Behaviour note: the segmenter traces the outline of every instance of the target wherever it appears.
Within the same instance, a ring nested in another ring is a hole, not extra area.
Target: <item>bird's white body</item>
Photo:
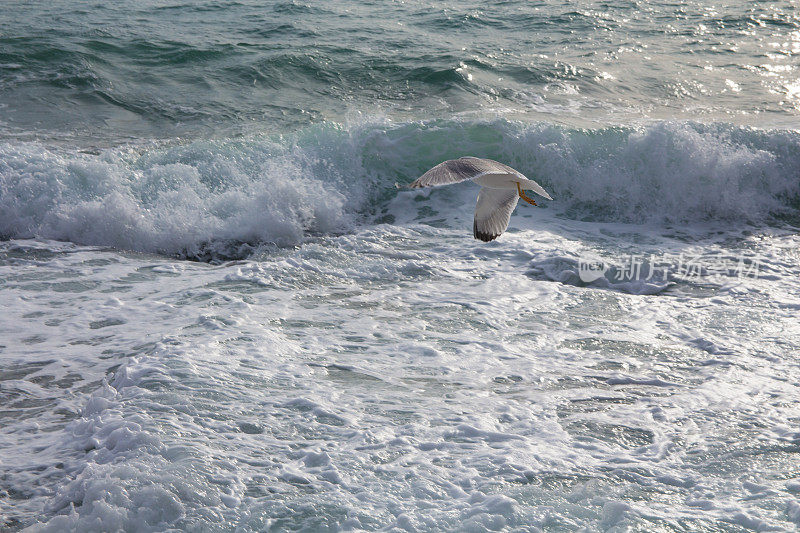
[[[446,161],[432,168],[411,184],[411,188],[445,185],[470,180],[481,186],[476,206],[473,231],[475,238],[489,242],[504,232],[508,225],[510,217],[520,198],[534,206],[538,205],[521,191],[531,190],[552,201],[548,193],[535,181],[527,179],[523,174],[504,164],[492,160],[473,157],[463,157]]]
[[[471,180],[480,186],[495,189],[511,189],[516,190],[516,184],[520,184],[521,189],[526,190],[534,190],[538,185],[535,181],[529,180],[520,174],[484,174]]]

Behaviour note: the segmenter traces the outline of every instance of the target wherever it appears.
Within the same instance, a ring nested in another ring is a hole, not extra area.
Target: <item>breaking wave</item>
[[[564,216],[581,220],[647,223],[686,223],[715,220],[758,224],[795,216],[800,204],[800,134],[794,131],[749,129],[729,125],[662,122],[640,127],[615,127],[587,130],[501,120],[491,121],[444,120],[398,123],[378,119],[345,126],[324,122],[287,135],[265,135],[223,140],[197,140],[181,144],[119,147],[92,153],[34,142],[0,142],[0,234],[5,238],[45,238],[131,250],[201,258],[216,251],[223,255],[266,243],[282,246],[299,244],[310,235],[344,233],[358,225],[387,220],[395,196],[419,193],[398,192],[393,185],[410,181],[441,160],[470,154],[504,161],[539,182],[556,198],[549,205]],[[418,209],[433,205],[448,213],[438,193],[417,201]]]

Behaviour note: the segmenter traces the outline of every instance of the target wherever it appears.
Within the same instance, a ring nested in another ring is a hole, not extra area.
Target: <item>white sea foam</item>
[[[133,154],[123,151],[108,151],[99,156],[83,154],[67,154],[35,144],[3,145],[0,166],[3,187],[0,230],[6,237],[40,237],[140,251],[195,254],[203,244],[218,242],[296,244],[308,233],[333,233],[347,230],[353,222],[346,206],[358,203],[359,190],[338,190],[344,168],[333,169],[322,177],[315,177],[314,163],[291,155],[291,147],[277,147],[278,155],[271,152],[277,146],[268,141],[254,142],[250,146],[210,142],[194,142],[188,146]]]

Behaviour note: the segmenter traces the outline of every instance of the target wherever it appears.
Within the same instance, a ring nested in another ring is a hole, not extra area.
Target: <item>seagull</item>
[[[412,188],[435,187],[470,180],[480,185],[475,212],[473,232],[475,238],[487,242],[494,240],[507,229],[511,216],[520,198],[533,206],[537,206],[536,202],[522,191],[530,190],[552,201],[550,196],[537,182],[528,179],[520,172],[502,163],[493,160],[474,157],[462,157],[443,162],[433,167],[408,186]]]

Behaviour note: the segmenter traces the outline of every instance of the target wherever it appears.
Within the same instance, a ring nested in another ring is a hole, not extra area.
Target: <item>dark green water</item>
[[[790,2],[654,3],[625,1],[591,2],[305,2],[208,1],[192,2],[151,1],[114,3],[58,0],[49,3],[5,2],[0,17],[0,114],[5,136],[66,137],[76,135],[99,145],[132,139],[289,130],[321,120],[340,121],[353,116],[389,116],[405,120],[458,115],[471,118],[497,115],[585,126],[660,118],[687,118],[782,127],[797,121],[800,105],[795,56],[800,47],[798,14]]]

